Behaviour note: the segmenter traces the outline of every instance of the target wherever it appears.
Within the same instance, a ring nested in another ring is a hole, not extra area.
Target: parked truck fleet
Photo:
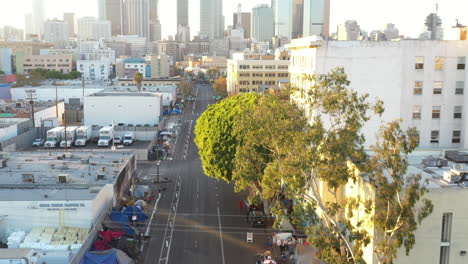
[[[76,130],[80,127],[76,126],[69,126],[71,127],[67,127],[62,130],[62,140],[60,144],[60,147],[63,148],[67,147],[68,148],[72,146],[75,141],[76,137]]]
[[[99,132],[99,137],[98,146],[101,147],[106,147],[110,145],[111,144],[114,137],[114,128],[111,126],[108,126],[101,128]]]
[[[85,146],[92,136],[92,127],[90,126],[80,126],[76,131],[76,135],[75,146]]]
[[[47,134],[46,142],[44,143],[44,147],[49,148],[54,148],[58,146],[59,143],[60,145],[61,140],[62,132],[64,129],[64,127],[57,127],[48,131]]]

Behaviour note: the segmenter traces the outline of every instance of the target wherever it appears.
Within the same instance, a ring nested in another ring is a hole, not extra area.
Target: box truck
[[[87,142],[91,139],[92,135],[92,127],[90,126],[80,126],[76,131],[76,135],[75,146],[85,146]]]
[[[108,126],[101,128],[99,132],[99,137],[98,146],[102,146],[105,147],[109,146],[113,139],[114,135],[114,128],[111,126]]]
[[[126,145],[130,145],[134,142],[135,138],[135,133],[133,132],[125,132],[124,137],[123,144]]]
[[[57,127],[48,131],[47,134],[46,143],[45,141],[44,147],[49,148],[55,148],[61,142],[61,138],[62,132],[64,129],[64,127]]]
[[[63,148],[67,147],[71,147],[74,142],[76,138],[76,130],[79,128],[76,126],[72,126],[68,127],[62,131],[62,140],[60,144],[60,147]],[[65,133],[66,131],[66,135]]]

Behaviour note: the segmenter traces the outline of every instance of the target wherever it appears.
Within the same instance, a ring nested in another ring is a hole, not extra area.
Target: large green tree
[[[239,119],[245,111],[251,111],[256,104],[258,99],[258,94],[243,94],[228,98],[216,104],[210,105],[208,109],[200,116],[195,127],[195,143],[198,146],[203,168],[206,175],[217,179],[221,179],[229,182],[232,180],[232,176],[235,165],[235,160],[236,150],[240,139],[238,135],[234,132],[234,128],[238,125]]]
[[[427,191],[421,179],[421,175],[417,174],[412,174],[408,175],[407,171],[408,165],[408,154],[412,152],[417,146],[419,141],[417,132],[413,127],[404,132],[400,125],[400,121],[393,121],[382,127],[378,137],[378,141],[372,148],[374,153],[369,162],[369,181],[376,188],[375,196],[375,214],[374,221],[379,232],[379,236],[375,243],[375,254],[380,263],[385,264],[392,264],[400,247],[404,246],[407,255],[416,242],[414,233],[417,228],[418,224],[432,212],[433,206],[432,202],[426,198],[423,198]]]

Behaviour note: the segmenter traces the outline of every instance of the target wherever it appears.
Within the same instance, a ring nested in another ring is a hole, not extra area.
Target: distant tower
[[[236,28],[241,28],[242,26],[242,7],[241,3],[238,3],[237,18],[237,23]]]

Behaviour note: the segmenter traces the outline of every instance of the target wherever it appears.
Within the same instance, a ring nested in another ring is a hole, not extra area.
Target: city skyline
[[[331,0],[330,32],[336,32],[337,25],[347,20],[357,20],[363,30],[368,31],[380,29],[387,23],[394,23],[402,35],[412,37],[418,37],[423,30],[425,17],[435,10],[435,1],[419,0],[408,2],[397,0],[390,3],[367,0],[360,0],[361,5],[343,0]],[[45,17],[49,19],[57,18],[61,19],[64,13],[75,12],[77,17],[90,16],[98,17],[98,0],[82,0],[79,5],[71,5],[72,0],[45,0],[46,4]],[[9,8],[0,12],[0,26],[9,25],[25,29],[24,21],[26,15],[32,11],[32,0],[18,0],[9,4]],[[461,3],[456,0],[447,0],[439,4],[439,14],[443,22],[442,27],[446,29],[456,24],[454,19],[458,19],[463,24],[468,24],[468,15],[462,11],[468,9],[468,2]],[[162,37],[166,39],[168,35],[175,36],[177,31],[176,10],[177,1],[161,2],[159,14],[162,28]],[[237,10],[237,3],[242,3],[242,12],[251,12],[252,7],[263,3],[270,4],[271,0],[243,0],[239,1],[223,1],[223,13],[225,20],[225,26],[232,24],[232,16]],[[192,36],[198,35],[200,24],[199,0],[189,0],[189,23]],[[398,8],[405,5],[405,9]],[[376,10],[371,12],[368,10]]]

